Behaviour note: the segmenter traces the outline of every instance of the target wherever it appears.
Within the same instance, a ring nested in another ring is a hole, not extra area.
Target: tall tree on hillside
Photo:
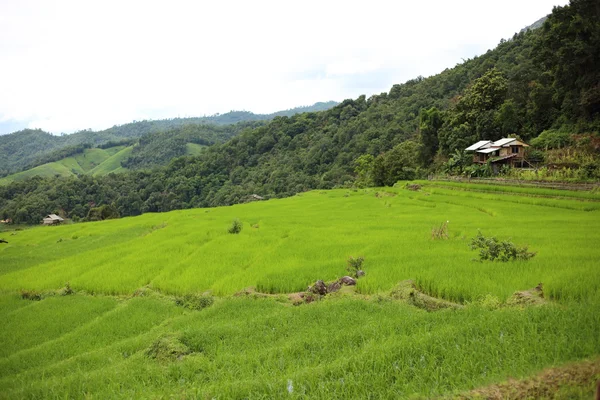
[[[438,132],[442,125],[443,121],[440,111],[436,108],[432,107],[433,108],[421,110],[419,121],[419,132],[421,145],[421,152],[420,156],[422,165],[426,166],[431,162],[439,147]]]
[[[571,0],[570,5],[563,7],[555,7],[552,13],[544,24],[541,38],[537,45],[535,53],[539,62],[550,72],[554,80],[553,84],[562,113],[573,122],[577,120],[587,122],[596,119],[596,130],[600,124],[600,58],[600,2],[596,0]]]
[[[467,88],[463,96],[459,97],[454,106],[448,110],[445,122],[439,133],[439,144],[443,154],[449,154],[458,149],[463,149],[473,142],[484,139],[495,140],[502,136],[502,121],[498,117],[499,108],[504,103],[507,90],[507,80],[497,69],[493,68],[488,71],[481,77],[475,80],[473,84]]]

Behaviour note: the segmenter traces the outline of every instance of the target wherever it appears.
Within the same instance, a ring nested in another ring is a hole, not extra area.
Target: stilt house
[[[523,167],[526,162],[526,149],[529,145],[515,138],[504,138],[496,141],[482,140],[466,148],[464,151],[473,152],[473,163],[484,164],[490,162],[495,172],[499,169],[501,165],[509,165],[513,167]]]

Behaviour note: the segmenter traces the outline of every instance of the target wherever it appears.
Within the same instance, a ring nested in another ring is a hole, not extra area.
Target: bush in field
[[[232,221],[232,225],[229,227],[228,232],[231,234],[239,234],[241,231],[243,227],[243,226],[242,222],[238,219],[236,219]]]
[[[364,257],[356,257],[350,256],[348,260],[347,261],[347,267],[346,269],[350,275],[356,278],[360,277],[361,276],[365,274],[362,270],[362,266],[364,261]]]
[[[212,305],[214,301],[214,297],[207,295],[191,294],[187,294],[182,297],[176,299],[176,304],[181,306],[187,308],[194,310],[200,310],[208,307]]]
[[[479,249],[479,261],[487,260],[492,261],[498,260],[499,261],[505,262],[513,260],[528,260],[537,254],[534,252],[529,252],[527,246],[517,246],[513,243],[507,240],[503,241],[498,240],[496,237],[486,237],[481,234],[481,232],[478,232],[477,236],[471,239],[470,247],[472,251]]]
[[[103,206],[95,207],[91,208],[88,213],[87,218],[88,221],[99,221],[109,219],[113,219],[120,218],[119,212],[114,206],[110,205],[101,205]]]
[[[74,290],[71,287],[69,282],[67,282],[63,288],[59,290],[59,293],[61,296],[65,296],[74,294]]]
[[[191,353],[191,351],[188,346],[181,342],[179,338],[173,335],[166,335],[159,338],[153,343],[150,346],[146,351],[146,356],[152,359],[155,359],[159,361],[173,361],[181,358]]]

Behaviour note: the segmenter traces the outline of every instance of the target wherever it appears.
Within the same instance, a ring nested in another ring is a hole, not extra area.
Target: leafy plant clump
[[[364,275],[365,274],[363,270],[362,271],[362,266],[364,261],[364,257],[361,256],[357,257],[350,256],[347,261],[347,266],[346,270],[352,277],[357,278]]]
[[[166,335],[159,338],[153,343],[150,346],[146,351],[146,357],[160,361],[172,361],[180,359],[191,353],[191,351],[188,346],[181,342],[179,338],[172,335]]]
[[[479,249],[479,261],[484,261],[484,260],[505,262],[513,260],[527,260],[535,256],[537,252],[530,252],[527,246],[518,246],[508,240],[501,241],[495,237],[484,237],[479,230],[476,237],[472,238],[470,245],[471,250],[475,250]]]
[[[243,226],[242,222],[238,219],[236,217],[236,219],[232,221],[232,225],[229,227],[228,232],[228,233],[233,234],[239,234],[241,231],[243,227]]]
[[[182,297],[176,298],[176,304],[183,307],[194,310],[200,310],[211,306],[214,302],[214,298],[211,295],[187,294]]]
[[[68,281],[63,288],[62,288],[58,291],[59,295],[64,296],[70,295],[74,294],[74,291],[70,285],[70,284]]]

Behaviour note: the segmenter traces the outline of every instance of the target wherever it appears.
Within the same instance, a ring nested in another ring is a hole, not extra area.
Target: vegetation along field
[[[533,384],[494,386],[494,393],[507,397],[590,398],[600,374],[600,267],[600,197],[598,193],[437,182],[422,182],[382,189],[345,189],[305,192],[292,197],[210,209],[192,209],[95,222],[1,232],[0,254],[0,398],[407,398],[488,396],[485,389],[511,378],[524,379],[546,372]],[[535,256],[527,260],[479,261],[479,251],[469,248],[477,234],[527,247]],[[306,291],[319,280],[330,283],[347,274],[348,258],[364,258],[357,284],[326,295]],[[571,368],[579,373],[546,374],[554,368]],[[242,223],[239,233],[229,233],[236,219]]]

